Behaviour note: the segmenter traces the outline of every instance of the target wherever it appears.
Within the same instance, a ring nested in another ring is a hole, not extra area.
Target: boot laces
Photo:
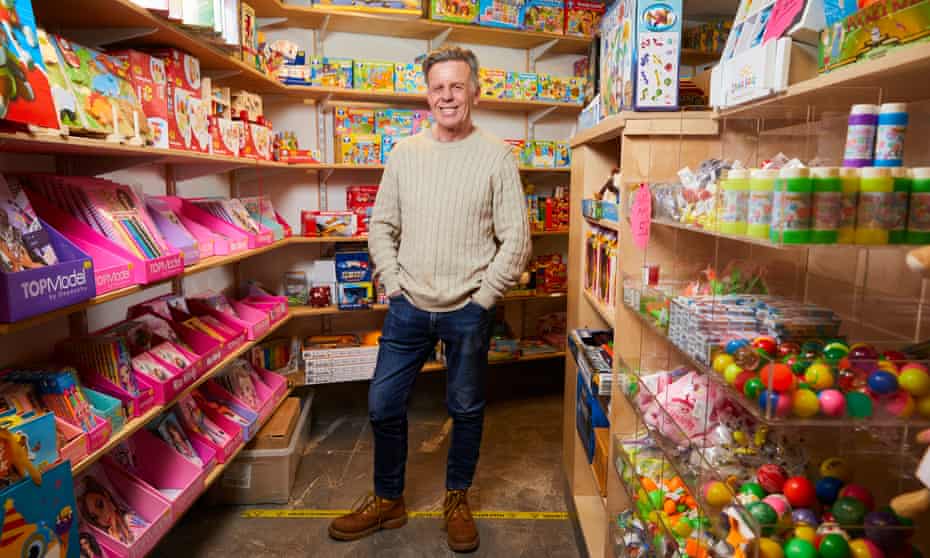
[[[357,499],[351,508],[353,513],[362,514],[367,514],[373,511],[380,516],[381,512],[381,504],[383,499],[370,492]]]
[[[447,521],[457,515],[470,520],[470,515],[467,503],[467,494],[465,490],[450,490],[447,494],[444,509],[444,515]]]

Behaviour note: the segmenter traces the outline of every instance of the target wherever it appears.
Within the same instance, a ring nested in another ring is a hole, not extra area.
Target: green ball
[[[836,521],[842,526],[857,526],[862,525],[866,512],[865,505],[861,500],[850,497],[841,497],[836,500],[831,509],[833,515]]]
[[[797,375],[802,375],[812,363],[813,361],[802,358],[797,358],[791,366],[793,372]]]
[[[873,403],[871,398],[865,393],[855,391],[846,393],[846,404],[847,412],[851,417],[858,418],[865,418],[873,416]]]
[[[849,349],[845,344],[838,342],[830,342],[823,349],[823,355],[829,363],[833,363],[837,362],[848,354]]]
[[[788,541],[783,548],[785,558],[817,558],[817,551],[811,543],[805,540],[799,538],[795,538]]]
[[[762,381],[759,377],[752,377],[744,384],[744,393],[750,400],[754,401],[758,400],[759,394],[764,388],[764,385]]]
[[[650,506],[655,510],[662,510],[664,501],[664,494],[662,490],[653,490],[648,493],[648,497]]]
[[[741,485],[737,491],[741,494],[752,494],[761,500],[761,499],[766,497],[767,494],[760,484],[753,482],[746,482]]]
[[[818,549],[821,558],[847,558],[850,554],[849,544],[844,537],[838,534],[828,534],[820,541]]]
[[[766,536],[773,534],[778,521],[778,515],[772,506],[764,502],[751,502],[746,508],[748,512],[762,527],[762,534]]]

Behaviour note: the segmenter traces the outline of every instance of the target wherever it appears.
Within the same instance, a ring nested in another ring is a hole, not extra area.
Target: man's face
[[[431,67],[427,79],[428,88],[427,101],[433,116],[438,126],[451,130],[457,130],[470,123],[470,109],[476,102],[478,92],[473,82],[469,65],[465,61],[453,60],[438,63]]]

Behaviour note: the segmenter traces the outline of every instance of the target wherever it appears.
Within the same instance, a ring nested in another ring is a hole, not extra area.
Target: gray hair
[[[429,71],[435,65],[442,62],[453,61],[461,61],[467,63],[470,68],[471,79],[476,91],[480,90],[479,75],[479,63],[477,57],[471,50],[455,46],[444,46],[428,53],[422,63],[422,67],[424,79],[428,78]]]

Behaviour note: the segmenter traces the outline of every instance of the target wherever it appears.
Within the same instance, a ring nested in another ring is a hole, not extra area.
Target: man
[[[407,403],[416,377],[440,340],[444,341],[447,363],[447,407],[454,423],[448,459],[444,519],[449,545],[453,551],[466,552],[476,550],[480,540],[466,498],[479,456],[485,401],[485,374],[495,303],[516,283],[532,251],[525,202],[516,162],[508,145],[474,126],[470,114],[479,97],[478,62],[472,51],[450,46],[430,53],[423,64],[429,106],[435,121],[434,126],[397,144],[386,167],[370,222],[369,246],[377,274],[390,296],[390,308],[384,323],[376,369],[369,391],[369,413],[374,436],[374,492],[351,513],[332,522],[328,533],[337,540],[354,540],[383,529],[402,527],[408,520],[403,498],[407,452]]]

